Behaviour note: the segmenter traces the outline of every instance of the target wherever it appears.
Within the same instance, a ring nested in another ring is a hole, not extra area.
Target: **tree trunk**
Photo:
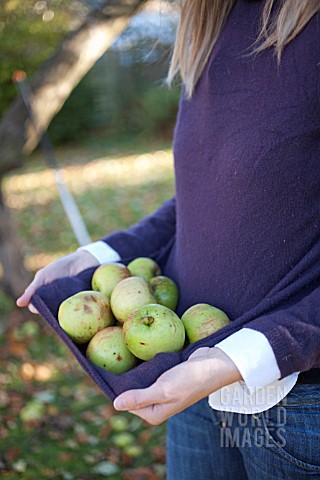
[[[25,268],[18,238],[10,220],[10,213],[4,202],[0,182],[0,261],[2,268],[1,286],[5,292],[15,299],[22,293],[32,278]]]
[[[20,96],[14,101],[2,118],[0,124],[0,176],[12,169],[20,167],[23,163],[25,157],[37,146],[39,139],[39,132],[45,131],[53,118],[61,108],[73,90],[95,63],[111,45],[117,36],[124,30],[130,17],[141,7],[145,4],[147,0],[109,0],[104,6],[90,13],[80,28],[66,37],[62,42],[54,54],[37,72],[30,83],[32,94],[30,101],[34,119],[37,126],[36,132],[28,118],[28,114]]]

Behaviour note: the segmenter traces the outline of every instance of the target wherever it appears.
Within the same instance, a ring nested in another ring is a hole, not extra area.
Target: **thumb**
[[[28,306],[29,311],[34,314],[39,314],[38,310],[34,307],[32,303],[31,302]]]
[[[160,402],[161,398],[160,393],[161,393],[157,383],[156,383],[145,389],[141,389],[129,390],[121,394],[115,399],[114,404],[114,408],[117,410],[136,410],[153,405]]]

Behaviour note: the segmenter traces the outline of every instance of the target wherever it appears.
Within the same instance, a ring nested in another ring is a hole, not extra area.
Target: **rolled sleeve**
[[[85,250],[92,254],[96,258],[100,264],[119,261],[120,259],[118,252],[117,252],[105,242],[101,240],[94,242],[84,246],[79,247],[78,250]]]
[[[246,385],[249,389],[253,389],[265,386],[280,378],[281,374],[274,353],[268,340],[262,333],[246,328],[244,328],[239,331],[231,335],[224,340],[215,345],[226,353],[236,365]]]

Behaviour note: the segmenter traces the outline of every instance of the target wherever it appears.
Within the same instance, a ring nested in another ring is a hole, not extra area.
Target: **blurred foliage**
[[[12,309],[14,305],[13,300],[13,299],[6,294],[3,290],[0,290],[0,318],[1,316],[1,315],[5,315],[9,313]]]
[[[161,480],[165,478],[165,425],[151,427],[132,414],[115,412],[112,405],[80,367],[62,342],[58,339],[41,318],[30,318],[4,297],[0,297],[0,477],[9,480],[25,479],[88,480],[107,478],[114,480]],[[56,156],[63,168],[66,180],[74,194],[93,241],[115,230],[126,228],[154,210],[174,193],[173,162],[169,143],[157,139],[170,137],[175,119],[179,91],[160,88],[165,75],[167,56],[159,57],[149,66],[142,60],[128,66],[122,54],[111,53],[97,64],[73,93],[51,126],[50,135],[55,142]],[[53,52],[57,44],[67,32],[76,27],[86,11],[81,2],[57,0],[37,1],[2,0],[0,4],[0,115],[16,94],[10,75],[18,68],[26,70],[30,77]],[[75,249],[77,244],[59,201],[52,173],[43,163],[42,153],[37,150],[23,169],[3,179],[3,189],[6,201],[11,210],[11,218],[19,234],[28,269],[34,272],[54,259]],[[73,141],[71,146],[61,145],[65,141]],[[148,138],[149,144],[141,143],[141,138]]]
[[[150,136],[171,139],[176,118],[180,92],[178,87],[168,88],[164,83],[167,71],[169,57],[165,47],[160,45],[154,46],[151,39],[126,52],[111,49],[102,57],[72,93],[62,109],[53,120],[49,128],[49,133],[54,142],[59,143],[77,140],[82,141],[84,135],[96,134],[108,138],[126,135],[138,135],[145,139]],[[145,60],[140,53],[143,45],[143,51],[149,52],[157,50],[154,61]],[[127,66],[128,56],[131,62]]]
[[[128,134],[171,138],[176,115],[180,92],[178,88],[169,89],[163,86],[168,67],[170,46],[174,33],[174,23],[168,14],[157,24],[154,19],[155,13],[149,13],[150,17],[139,21],[140,25],[128,28],[109,51],[101,58],[73,92],[62,109],[53,120],[49,130],[50,135],[55,143],[80,141],[84,135],[93,134],[109,137],[117,137]],[[85,1],[49,0],[26,0],[22,3],[18,0],[3,0],[0,4],[0,63],[0,117],[17,93],[11,78],[14,71],[18,69],[25,70],[30,78],[36,71],[53,53],[57,45],[69,31],[77,28],[89,10],[88,5],[95,6],[94,2]],[[141,26],[145,20],[145,32]]]
[[[130,413],[119,413],[114,410],[112,404],[80,367],[67,348],[40,317],[25,318],[23,311],[9,304],[0,311],[0,422],[0,478],[11,480],[53,479],[58,480],[97,480],[104,477],[113,480],[163,480],[165,476],[165,425],[152,427]],[[93,240],[114,230],[126,228],[155,209],[174,193],[173,163],[171,150],[166,143],[136,143],[110,144],[100,138],[97,142],[88,138],[87,146],[71,146],[57,149],[57,157],[64,168],[65,178],[74,194]],[[43,163],[39,151],[24,168],[4,178],[4,193],[7,203],[11,208],[11,217],[19,232],[30,270],[35,271],[53,259],[78,247],[58,199],[52,173]]]
[[[0,73],[0,117],[16,95],[16,91],[11,79],[13,73],[18,69],[25,70],[31,77],[42,63],[53,53],[56,46],[67,32],[77,27],[88,9],[80,1],[56,0],[0,0],[0,62],[1,66]]]
[[[174,194],[173,165],[171,150],[166,143],[149,140],[149,146],[129,137],[120,143],[109,144],[101,139],[97,142],[89,135],[87,145],[61,147],[56,149],[56,156],[63,171],[64,178],[76,199],[92,239],[97,239],[115,230],[124,229],[155,210],[161,203]],[[60,202],[55,185],[53,172],[44,164],[41,152],[36,152],[27,166],[17,173],[6,176],[3,181],[3,189],[7,205],[11,210],[11,217],[22,241],[28,267],[33,271],[47,263],[49,259],[73,250],[78,246]]]
[[[180,95],[180,89],[174,88],[167,90],[157,88],[147,90],[142,96],[141,103],[144,117],[143,122],[144,125],[149,125],[149,129],[155,132],[158,130],[165,133],[169,133],[171,139],[172,133],[172,129],[175,123],[178,103]]]

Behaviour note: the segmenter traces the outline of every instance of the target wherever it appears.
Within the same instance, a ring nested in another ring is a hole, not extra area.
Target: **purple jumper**
[[[174,138],[176,197],[168,201],[156,212],[125,232],[116,232],[103,239],[127,261],[137,256],[150,256],[159,261],[164,272],[178,282],[181,296],[177,312],[181,314],[191,305],[202,302],[209,303],[225,310],[234,322],[218,333],[189,347],[180,354],[161,354],[163,361],[151,361],[122,376],[103,375],[112,391],[105,392],[112,397],[128,388],[147,386],[163,371],[177,362],[186,359],[195,348],[205,345],[212,346],[244,326],[262,332],[268,339],[274,351],[282,377],[296,371],[303,371],[320,366],[320,82],[320,15],[316,15],[299,35],[285,49],[279,67],[274,52],[270,49],[254,56],[248,55],[259,30],[262,2],[238,0],[235,5],[208,62],[191,100],[186,100],[182,94]],[[69,279],[57,281],[57,286],[43,287],[34,299],[41,309],[41,297],[47,305],[58,301],[57,291],[62,283],[71,285]],[[84,272],[80,278],[86,278],[93,272]]]

